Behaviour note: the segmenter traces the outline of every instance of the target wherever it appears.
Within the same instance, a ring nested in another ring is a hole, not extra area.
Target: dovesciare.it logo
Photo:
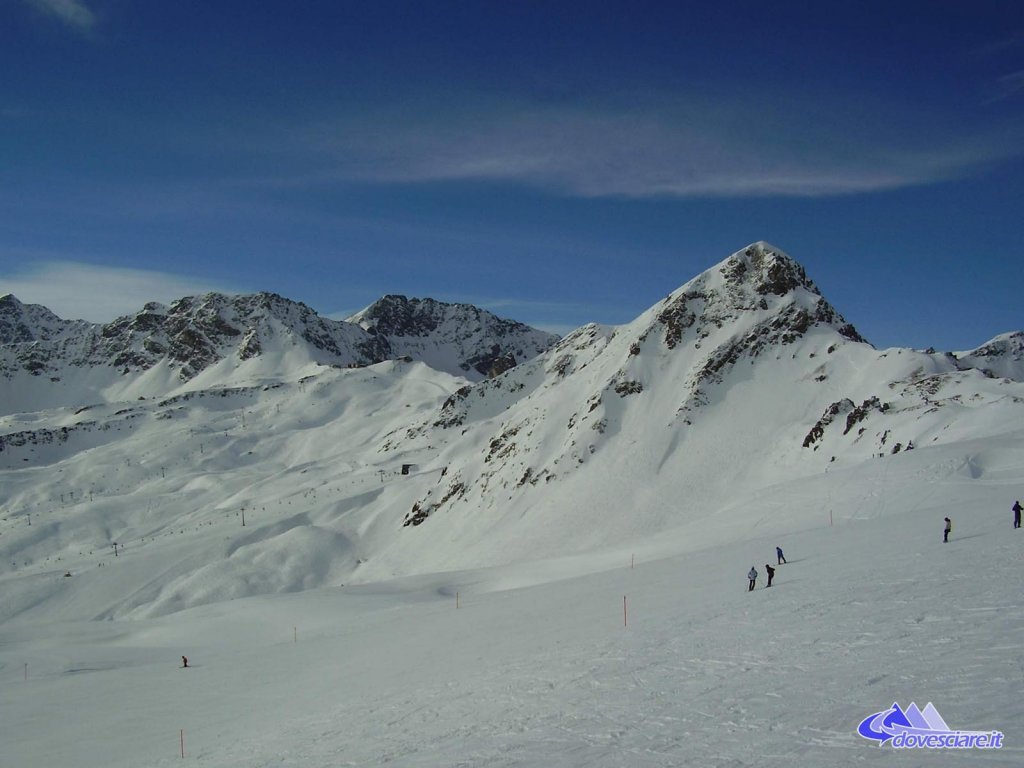
[[[913,702],[905,710],[895,701],[891,708],[871,715],[863,720],[856,731],[864,738],[875,741],[881,746],[887,743],[895,749],[921,748],[938,749],[997,749],[1002,747],[1003,733],[998,731],[966,731],[950,729],[930,701],[922,711]]]

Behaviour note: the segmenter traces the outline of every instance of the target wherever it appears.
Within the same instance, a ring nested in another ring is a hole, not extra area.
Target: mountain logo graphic
[[[857,734],[866,739],[876,741],[880,746],[887,743],[895,749],[915,748],[944,749],[997,749],[1002,747],[1003,733],[998,731],[966,731],[950,729],[930,701],[922,711],[914,702],[904,709],[895,701],[891,708],[871,715],[863,720],[857,728]]]

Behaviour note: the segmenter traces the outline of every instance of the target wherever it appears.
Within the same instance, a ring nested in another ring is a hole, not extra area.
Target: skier
[[[948,537],[951,532],[952,528],[951,521],[949,517],[944,517],[945,524],[943,538],[944,543],[948,543]]]
[[[777,559],[777,564],[782,565],[780,564],[787,563],[783,553],[782,548],[778,546],[776,547]]]
[[[767,582],[766,587],[771,587],[773,578],[775,573],[775,569],[768,564],[765,565],[767,576]]]
[[[753,565],[748,573],[748,577],[749,581],[748,591],[754,591],[756,579],[758,574]]]
[[[1021,526],[1021,516],[1022,508],[1018,499],[1013,505],[1012,510],[1014,513],[1014,518],[1013,527],[1018,530]]]
[[[188,668],[188,660],[186,656],[182,655],[182,667],[184,668]]]

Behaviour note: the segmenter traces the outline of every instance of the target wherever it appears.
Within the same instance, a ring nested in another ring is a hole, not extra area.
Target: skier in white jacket
[[[758,573],[753,565],[748,573],[748,577],[749,581],[748,591],[753,591],[755,587],[755,583],[758,575]]]

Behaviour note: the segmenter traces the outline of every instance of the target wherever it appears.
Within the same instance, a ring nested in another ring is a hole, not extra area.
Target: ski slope
[[[975,460],[969,473],[934,448],[896,456],[884,486],[862,469],[822,485],[780,487],[764,499],[765,517],[752,529],[682,530],[631,546],[540,562],[218,602],[159,617],[120,621],[61,620],[59,611],[16,617],[0,625],[0,766],[204,766],[262,768],[293,766],[847,766],[853,764],[1020,765],[1024,759],[1024,706],[1019,695],[1024,671],[1024,607],[1019,584],[1024,532],[1012,530],[1009,507],[1024,482],[1024,445],[1017,434],[990,463]],[[1004,731],[1003,749],[954,754],[894,752],[857,736],[858,722],[896,702],[932,702],[952,728]],[[906,478],[944,464],[930,498],[909,499],[900,493]],[[147,556],[130,550],[104,566],[110,578],[135,578],[132,561]],[[827,500],[858,486],[873,489],[855,505],[836,503],[829,526]],[[765,562],[773,563],[777,543],[787,552],[772,589],[763,589]],[[745,573],[752,563],[762,573],[756,592],[747,593]],[[792,517],[813,512],[814,523],[792,532]],[[954,520],[952,541],[941,543],[942,517]],[[103,611],[99,603],[75,606],[76,615]]]

